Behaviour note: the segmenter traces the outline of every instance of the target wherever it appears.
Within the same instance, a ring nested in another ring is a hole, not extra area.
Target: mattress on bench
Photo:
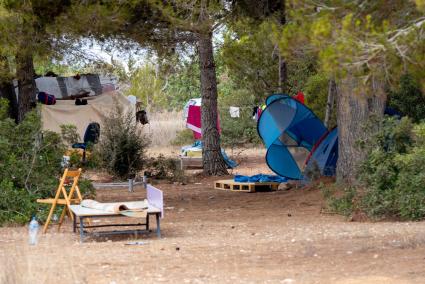
[[[120,213],[116,213],[108,211],[106,211],[90,208],[84,207],[80,205],[70,205],[70,208],[73,213],[78,216],[104,216],[121,215]],[[148,204],[148,208],[147,212],[148,214],[153,213],[160,213],[161,211],[160,209],[150,204]],[[146,204],[145,203],[144,201],[135,201],[130,203],[136,206],[138,202],[139,202],[141,206]],[[108,205],[112,205],[117,204],[117,203],[102,203]],[[122,202],[118,203],[122,204]],[[124,203],[128,203],[130,202],[126,202]]]

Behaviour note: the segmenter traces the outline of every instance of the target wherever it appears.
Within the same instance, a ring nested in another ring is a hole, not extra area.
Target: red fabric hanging
[[[201,125],[201,106],[198,106],[190,105],[188,111],[188,115],[186,123],[186,127],[192,130],[194,135],[195,140],[196,139],[200,139],[202,138]],[[221,132],[219,120],[218,116],[217,119],[217,127],[220,135]]]
[[[300,103],[304,104],[305,100],[305,96],[304,95],[300,90],[295,97],[294,95],[294,99],[298,100]]]

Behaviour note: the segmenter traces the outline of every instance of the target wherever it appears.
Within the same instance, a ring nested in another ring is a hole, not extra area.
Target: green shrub
[[[385,118],[381,125],[381,129],[367,140],[363,145],[368,153],[366,160],[362,163],[359,173],[359,178],[361,185],[356,188],[349,187],[345,189],[341,186],[323,187],[322,191],[330,210],[347,216],[358,210],[365,213],[372,219],[393,218],[404,220],[419,220],[425,218],[425,123],[414,125],[408,117],[398,120],[391,118]]]
[[[325,119],[326,108],[327,102],[329,83],[329,79],[325,76],[321,74],[317,74],[308,78],[305,86],[306,104],[322,121]],[[330,120],[329,128],[333,128],[336,124],[336,110],[334,106]]]
[[[425,149],[424,144],[413,148],[409,153],[403,155],[401,154],[396,156],[394,160],[397,163],[400,170],[395,186],[399,194],[395,202],[396,207],[399,208],[399,214],[402,219],[416,220],[425,218]],[[421,139],[425,138],[423,135]]]
[[[327,205],[327,210],[331,212],[343,215],[347,217],[350,216],[357,207],[356,201],[355,201],[357,193],[356,188],[348,186],[345,186],[341,184],[320,184],[319,187],[322,193],[322,194],[326,201]]]
[[[0,225],[17,223],[22,224],[26,223],[30,219],[31,215],[36,213],[37,204],[35,201],[37,197],[36,195],[22,188],[15,188],[13,182],[9,180],[2,180],[0,183]]]
[[[410,155],[409,152],[415,149],[412,130],[413,126],[410,120],[406,118],[401,119],[400,121],[393,118],[388,118],[383,121],[381,130],[368,140],[365,144],[369,153],[367,158],[361,166],[359,178],[365,186],[365,193],[361,201],[361,207],[369,216],[374,218],[393,217],[399,217],[406,219],[405,208],[402,208],[401,203],[406,195],[412,194],[409,188],[399,186],[400,175],[409,174],[413,179],[416,174],[399,161]],[[420,198],[416,194],[413,198]]]
[[[417,81],[413,77],[408,74],[401,76],[399,89],[389,93],[389,105],[399,111],[403,114],[409,116],[414,122],[418,122],[423,119],[425,119],[425,97]]]
[[[257,132],[257,122],[252,119],[252,107],[254,104],[254,97],[247,91],[239,90],[227,95],[222,95],[219,99],[219,112],[221,128],[221,142],[222,146],[234,147],[235,146],[243,146],[247,144],[262,144]],[[231,118],[229,111],[229,106],[233,106],[240,107],[240,117],[236,118]]]
[[[166,158],[161,153],[158,157],[149,159],[146,166],[147,171],[145,172],[148,177],[159,179],[166,179],[172,181],[183,182],[187,179],[184,175],[184,171],[180,169],[179,163],[179,159],[170,158]]]
[[[68,146],[70,146],[76,143],[82,142],[81,141],[80,135],[77,132],[77,128],[75,125],[71,124],[62,124],[61,126],[60,124],[61,132],[61,136],[64,142],[68,144]]]
[[[94,187],[91,181],[80,177],[78,184],[79,186],[80,191],[83,197],[83,198],[94,199],[96,195],[96,192]]]
[[[356,210],[360,210],[372,219],[393,218],[404,220],[418,220],[425,219],[425,122],[414,126],[409,118],[398,120],[391,118],[386,118],[382,123],[380,130],[363,144],[368,154],[366,160],[362,163],[359,173],[360,186],[354,189],[345,190],[344,194],[327,191],[328,206],[337,212],[346,215]]]
[[[126,179],[135,175],[137,171],[143,168],[145,161],[145,150],[148,144],[148,138],[142,134],[133,114],[130,112],[124,113],[122,109],[116,106],[116,109],[110,113],[108,117],[105,118],[99,144],[96,146],[102,166],[111,174],[121,178]]]
[[[24,223],[30,219],[31,215],[38,213],[38,209],[42,211],[47,209],[45,207],[41,207],[35,202],[37,198],[45,198],[53,196],[58,183],[58,178],[61,174],[61,162],[63,153],[65,149],[60,136],[55,133],[41,130],[41,120],[37,109],[27,113],[24,120],[18,125],[13,121],[5,116],[0,115],[0,207],[0,224],[11,223]],[[6,101],[0,99],[0,114],[7,105]]]
[[[333,196],[329,198],[328,202],[330,210],[339,214],[343,215],[347,217],[351,215],[356,205],[355,202],[356,192],[357,194],[356,189],[352,187],[347,187],[349,188],[344,188],[342,191],[341,196]]]

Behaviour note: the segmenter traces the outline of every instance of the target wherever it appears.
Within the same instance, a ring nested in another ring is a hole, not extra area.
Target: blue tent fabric
[[[314,150],[311,154],[311,156],[308,160],[306,166],[306,170],[310,169],[316,164],[320,170],[321,175],[327,176],[331,176],[335,175],[338,156],[338,130],[339,129],[335,128],[327,133],[320,143]]]
[[[266,160],[267,164],[277,175],[291,179],[302,179],[302,173],[296,162],[293,158],[286,145],[281,141],[281,137],[285,134],[294,140],[298,146],[311,150],[318,140],[327,132],[326,128],[318,117],[307,107],[303,104],[287,95],[279,94],[270,95],[266,100],[266,107],[257,123],[257,130],[267,149]]]
[[[287,179],[283,177],[274,175],[256,174],[258,175],[249,176],[239,175],[235,175],[234,180],[236,182],[278,182],[280,183],[287,182]]]
[[[232,168],[232,169],[237,167],[239,165],[236,162],[236,161],[230,159],[225,152],[224,149],[221,149],[221,153],[225,162],[228,167],[228,168]]]

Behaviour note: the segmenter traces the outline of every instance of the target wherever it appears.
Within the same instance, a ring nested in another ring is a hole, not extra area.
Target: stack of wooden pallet
[[[235,191],[254,192],[258,191],[271,190],[277,190],[280,183],[276,182],[236,182],[233,180],[219,180],[214,182],[214,188],[217,189]]]

